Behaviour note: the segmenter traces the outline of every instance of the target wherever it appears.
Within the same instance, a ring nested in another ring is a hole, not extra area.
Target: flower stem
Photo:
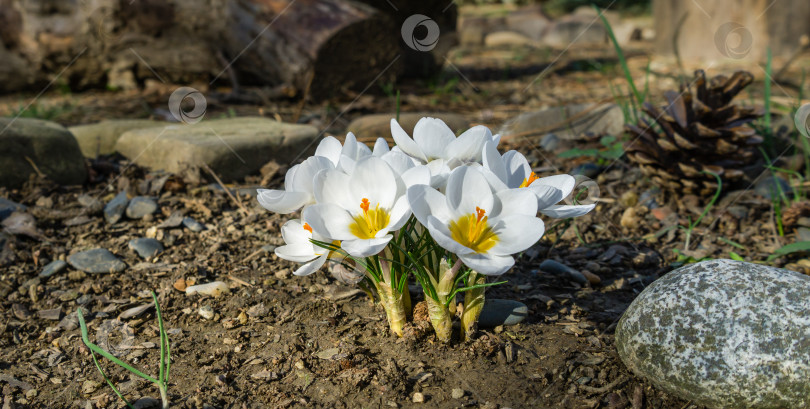
[[[390,328],[392,332],[401,337],[403,334],[403,328],[406,321],[405,296],[397,291],[391,286],[384,282],[375,282],[380,299],[380,302],[386,312]]]
[[[452,333],[452,318],[455,312],[455,303],[448,298],[453,292],[455,284],[455,279],[461,266],[460,259],[451,268],[447,262],[441,263],[439,274],[439,280],[435,287],[436,300],[425,292],[425,298],[431,323],[439,340],[446,343],[451,341]]]
[[[428,311],[431,323],[438,339],[443,342],[446,343],[450,342],[452,335],[452,316],[449,311],[445,306],[444,303],[438,302],[427,295],[425,299],[428,307]]]
[[[474,333],[477,331],[477,325],[479,317],[485,301],[484,293],[486,288],[476,288],[464,292],[464,306],[461,319],[462,337],[464,341],[469,341]],[[479,273],[472,271],[468,278],[468,286],[486,283],[486,277]]]
[[[162,409],[169,409],[169,402],[167,394],[167,385],[163,383],[159,384],[159,389],[161,397],[162,405]]]

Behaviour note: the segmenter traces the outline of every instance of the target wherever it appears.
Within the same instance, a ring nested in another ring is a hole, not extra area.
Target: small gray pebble
[[[121,218],[125,211],[127,207],[129,200],[127,196],[126,191],[122,191],[109,202],[108,202],[104,208],[104,214],[106,221],[110,224],[114,224],[118,222]]]
[[[482,328],[493,328],[502,325],[506,326],[515,325],[524,320],[528,314],[528,307],[524,304],[520,302],[512,300],[496,299],[486,299],[479,318],[478,325]]]
[[[136,251],[140,257],[147,259],[155,256],[163,252],[164,248],[162,244],[158,240],[151,238],[137,238],[129,241],[128,245],[130,249]]]
[[[182,222],[185,227],[186,227],[193,232],[199,232],[204,230],[205,228],[202,224],[193,219],[189,217],[185,217]]]
[[[578,271],[570,267],[551,259],[546,259],[539,266],[540,270],[556,275],[561,275],[565,276],[571,280],[576,282],[581,285],[587,285],[588,281],[586,277]]]
[[[125,263],[117,258],[112,253],[105,249],[101,248],[94,249],[81,252],[69,256],[67,260],[70,265],[76,269],[88,273],[114,273],[123,271],[126,267]]]
[[[46,278],[51,276],[63,270],[67,267],[67,262],[60,260],[54,260],[44,267],[42,271],[37,275],[41,278]]]
[[[24,211],[28,208],[23,205],[4,198],[0,197],[0,221],[6,218],[16,211]]]
[[[139,196],[132,199],[129,203],[126,209],[126,214],[129,219],[140,219],[157,211],[158,205],[153,198],[143,196]]]

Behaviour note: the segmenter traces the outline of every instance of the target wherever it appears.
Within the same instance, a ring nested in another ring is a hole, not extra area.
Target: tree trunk
[[[800,42],[810,34],[810,2],[803,0],[783,0],[779,1],[763,0],[697,0],[693,1],[673,0],[653,0],[653,9],[656,31],[656,49],[665,54],[675,54],[674,40],[677,36],[677,51],[684,61],[718,62],[734,60],[751,61],[762,61],[766,58],[767,48],[770,47],[774,56],[787,57],[803,47]],[[683,18],[683,22],[679,30],[678,25]]]
[[[224,45],[229,59],[235,59],[234,66],[239,73],[241,80],[253,83],[290,84],[302,92],[309,87],[309,95],[316,99],[327,97],[339,91],[348,89],[359,92],[375,81],[388,81],[395,78],[401,67],[397,57],[397,34],[393,21],[385,15],[363,4],[342,0],[236,0],[229,3],[230,20],[225,34]]]

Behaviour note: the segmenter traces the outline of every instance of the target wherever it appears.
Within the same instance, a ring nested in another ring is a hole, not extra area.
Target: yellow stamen
[[[524,178],[523,181],[519,187],[522,188],[527,187],[540,178],[533,172],[532,171],[528,178]]]
[[[349,227],[350,232],[360,239],[370,239],[375,237],[377,233],[389,224],[390,216],[387,210],[380,208],[378,203],[374,209],[370,208],[370,203],[367,198],[363,198],[360,204],[362,212],[353,217],[354,221]]]
[[[311,227],[308,223],[304,223],[303,228],[305,230],[309,231],[311,234],[313,231]]]
[[[451,222],[449,228],[452,238],[457,242],[471,249],[477,253],[484,253],[493,247],[498,242],[498,237],[487,223],[488,218],[484,209],[476,207],[476,212],[467,216],[463,216],[456,221]]]

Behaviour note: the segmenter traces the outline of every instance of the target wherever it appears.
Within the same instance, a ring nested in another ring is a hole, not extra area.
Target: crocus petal
[[[453,216],[448,206],[445,196],[432,187],[425,185],[415,185],[407,189],[407,196],[410,207],[414,215],[423,226],[427,226],[428,220],[428,216],[432,216],[438,219],[441,224],[449,224]]]
[[[355,168],[357,160],[353,157],[345,154],[341,154],[339,160],[338,164],[337,169],[348,175],[350,175],[354,173]]]
[[[396,151],[389,151],[381,156],[381,159],[385,161],[391,168],[396,174],[401,174],[412,168],[416,166],[414,162],[413,158],[402,152]]]
[[[476,208],[480,208],[487,212],[488,214],[492,212],[494,200],[490,186],[485,177],[479,170],[474,169],[469,166],[462,166],[453,170],[450,175],[447,183],[446,192],[449,206],[455,212],[461,214],[476,214]]]
[[[394,118],[390,120],[392,137],[397,146],[402,152],[423,162],[427,162],[427,158],[419,146],[402,128]]]
[[[265,208],[276,213],[287,214],[298,210],[302,207],[307,204],[313,203],[313,195],[307,192],[288,192],[277,190],[257,189],[257,198],[260,204]]]
[[[596,204],[592,204],[588,205],[556,205],[548,207],[544,209],[540,209],[541,213],[553,218],[565,218],[578,217],[588,213],[594,208]]]
[[[387,235],[379,238],[365,239],[359,239],[342,241],[341,248],[354,257],[368,257],[380,253],[386,246],[393,236],[391,235]]]
[[[351,175],[350,180],[349,187],[353,196],[359,199],[356,206],[360,206],[360,201],[363,197],[368,199],[373,208],[377,203],[383,208],[389,209],[393,206],[397,193],[397,179],[390,167],[386,162],[379,158],[371,156],[360,160],[355,169],[355,173]]]
[[[428,222],[426,226],[431,236],[438,245],[452,253],[458,255],[474,253],[473,250],[459,243],[453,239],[451,233],[446,225],[440,222],[436,217],[429,215],[428,218]]]
[[[309,241],[313,234],[303,228],[303,223],[298,219],[293,219],[286,222],[281,228],[282,238],[286,244],[306,243],[312,245]]]
[[[538,208],[537,205],[537,196],[531,191],[524,189],[508,189],[497,192],[495,195],[500,203],[500,211],[493,210],[491,216],[496,217],[500,215],[516,215],[536,216]]]
[[[500,255],[509,255],[523,251],[535,244],[543,236],[545,229],[543,221],[537,217],[522,215],[507,215],[498,219],[494,229],[498,239],[495,245],[488,252],[489,254]]]
[[[294,191],[295,189],[293,181],[295,180],[295,175],[302,164],[296,164],[287,171],[285,175],[285,183],[284,181],[286,191]]]
[[[303,219],[307,220],[313,230],[322,236],[334,240],[346,240],[357,239],[348,228],[354,221],[350,214],[344,209],[335,204],[327,203],[322,204],[316,204],[306,207],[303,212]]]
[[[491,140],[484,143],[482,151],[482,162],[485,168],[489,169],[499,179],[505,183],[508,182],[506,167],[504,164],[500,154],[497,150],[496,146]]]
[[[372,152],[372,156],[382,156],[390,151],[389,146],[387,142],[384,138],[378,138],[375,142]]]
[[[546,185],[554,187],[558,189],[562,192],[563,198],[569,195],[574,188],[576,183],[575,177],[567,174],[561,174],[552,176],[540,178],[534,181],[530,186],[539,185]]]
[[[537,209],[544,209],[561,201],[565,196],[561,190],[553,186],[534,183],[524,189],[534,193],[537,199]]]
[[[359,200],[350,194],[349,187],[350,176],[338,170],[331,170],[319,173],[315,178],[314,183],[314,196],[317,203],[330,203],[337,204],[345,209],[357,207]]]
[[[532,172],[531,167],[525,157],[521,153],[514,150],[510,150],[501,157],[506,168],[508,180],[506,182],[509,187],[514,188],[519,187],[524,180],[528,179]]]
[[[313,182],[316,174],[324,170],[329,170],[335,167],[329,158],[318,156],[312,156],[300,164],[300,166],[295,173],[292,182],[292,189],[286,189],[289,191],[304,192],[313,193]]]
[[[480,163],[482,159],[482,149],[485,143],[491,141],[492,133],[487,127],[480,125],[471,128],[460,135],[447,146],[446,150],[449,157],[457,159],[464,163],[471,162],[475,162]]]
[[[424,165],[420,165],[409,169],[401,174],[402,179],[406,188],[411,186],[418,185],[429,185],[431,181],[431,176],[430,171],[428,167]]]
[[[411,209],[407,197],[403,195],[395,203],[390,212],[390,223],[386,230],[387,231],[395,231],[400,229],[407,221],[410,217],[411,213]]]
[[[275,254],[280,258],[291,261],[300,263],[309,262],[320,255],[316,254],[313,249],[313,244],[309,243],[298,243],[294,244],[289,244],[275,248]]]
[[[293,274],[297,276],[305,276],[311,274],[316,271],[320,269],[328,258],[328,252],[327,252],[316,259],[299,267]]]
[[[315,152],[315,156],[320,156],[328,158],[332,162],[334,166],[337,166],[340,156],[342,148],[341,144],[335,137],[331,136],[327,136],[320,142]]]
[[[427,158],[429,160],[440,158],[445,158],[445,153],[448,147],[456,138],[453,132],[442,120],[435,118],[426,118],[419,119],[414,128],[413,139]]]
[[[471,253],[473,254],[459,255],[459,257],[466,266],[480,273],[487,275],[496,276],[501,275],[510,269],[514,264],[514,259],[510,256],[498,256],[489,254],[485,254]]]

